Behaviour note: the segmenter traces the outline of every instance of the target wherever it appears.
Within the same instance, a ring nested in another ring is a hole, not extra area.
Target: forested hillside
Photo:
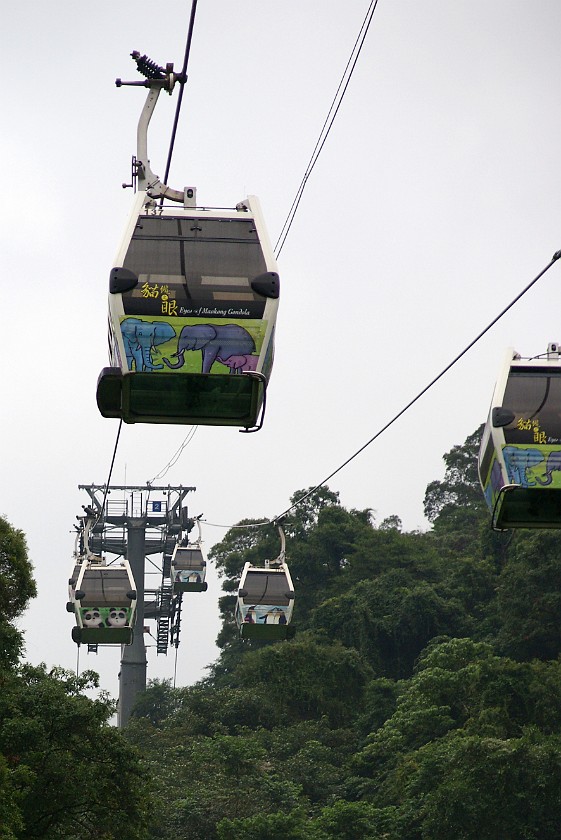
[[[425,533],[403,531],[398,514],[378,523],[370,510],[347,510],[326,486],[313,493],[286,519],[287,557],[297,592],[294,640],[272,643],[240,641],[233,617],[236,590],[244,561],[260,562],[279,553],[275,527],[232,528],[210,554],[223,578],[221,654],[206,680],[185,689],[152,682],[123,736],[107,725],[111,703],[85,700],[78,680],[18,665],[19,637],[10,622],[34,590],[28,567],[21,563],[26,596],[13,604],[2,593],[0,631],[7,642],[1,667],[0,808],[1,838],[47,837],[92,838],[142,837],[166,840],[345,840],[558,839],[561,835],[561,535],[554,531],[492,532],[475,471],[480,429],[445,456],[445,478],[428,485],[424,507],[432,528]],[[66,815],[64,798],[54,807],[47,792],[59,783],[63,769],[80,781],[80,740],[97,792]],[[38,755],[51,755],[44,771]],[[77,730],[76,738],[52,734]]]

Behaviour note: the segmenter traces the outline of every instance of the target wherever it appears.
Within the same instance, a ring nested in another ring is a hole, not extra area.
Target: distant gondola
[[[561,374],[560,345],[552,343],[543,357],[524,359],[509,349],[495,388],[487,423],[483,434],[479,456],[479,476],[487,503],[492,513],[492,526],[498,530],[517,528],[561,528]]]
[[[83,557],[73,595],[76,624],[72,631],[72,638],[76,643],[99,644],[131,644],[136,603],[136,592],[134,588],[134,580],[128,562],[124,561],[119,565],[107,566],[102,558],[89,553]]]
[[[109,279],[109,344],[110,366],[102,370],[97,384],[97,403],[102,416],[119,418],[128,423],[193,424],[233,426],[249,431],[260,428],[273,361],[274,335],[279,293],[279,277],[257,199],[252,195],[228,210],[197,206],[195,189],[172,190],[152,174],[147,155],[146,137],[148,124],[160,90],[173,88],[173,73],[161,71],[161,77],[146,80],[150,90],[139,124],[135,176],[138,180],[138,193]],[[135,56],[142,73],[141,59]]]
[[[253,565],[248,562],[244,565],[239,586],[235,615],[242,639],[278,640],[290,638],[294,635],[294,628],[289,626],[292,619],[295,592],[289,570],[285,560],[285,540],[281,525],[278,525],[282,543],[281,553],[275,561],[266,561],[264,566]]]
[[[199,592],[207,590],[209,584],[205,581],[206,571],[206,562],[203,555],[200,542],[183,544],[179,543],[174,548],[171,561],[171,576],[174,592]]]

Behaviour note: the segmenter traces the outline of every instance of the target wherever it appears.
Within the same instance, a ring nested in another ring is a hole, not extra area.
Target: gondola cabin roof
[[[491,510],[493,527],[500,530],[508,528],[561,528],[561,363],[557,344],[550,344],[546,356],[526,360],[509,350],[497,381],[486,426],[483,434],[479,457],[479,476],[487,503]]]

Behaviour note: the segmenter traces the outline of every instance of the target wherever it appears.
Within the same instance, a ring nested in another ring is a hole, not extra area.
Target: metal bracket
[[[185,84],[186,75],[173,73],[173,63],[167,63],[165,69],[159,66],[145,55],[141,56],[137,50],[130,54],[136,62],[138,71],[147,78],[143,81],[124,82],[120,79],[116,79],[116,86],[141,86],[149,88],[148,95],[139,119],[137,130],[137,153],[133,160],[133,172],[131,185],[123,184],[123,187],[133,186],[146,193],[151,199],[164,198],[181,203],[185,202],[185,190],[175,190],[167,185],[162,184],[158,176],[151,170],[147,147],[147,137],[148,127],[156,104],[161,91],[166,90],[170,96],[176,83]]]
[[[281,544],[281,549],[278,557],[274,560],[265,560],[265,568],[273,568],[282,566],[285,562],[286,556],[286,539],[283,527],[282,526],[283,518],[274,521],[274,523],[277,527],[279,533]]]
[[[504,496],[509,492],[521,488],[521,484],[512,484],[504,485],[500,490],[495,501],[493,508],[491,522],[492,531],[503,532],[509,529],[497,527],[498,511],[499,504]]]
[[[135,193],[136,192],[138,172],[140,165],[135,155],[133,155],[131,161],[131,184],[123,183],[121,188],[133,188]]]
[[[267,385],[267,378],[261,373],[253,371],[242,371],[242,375],[252,377],[250,378],[259,379],[263,385],[263,402],[260,416],[256,425],[250,428],[239,429],[239,433],[251,433],[259,431],[263,425],[266,407]]]

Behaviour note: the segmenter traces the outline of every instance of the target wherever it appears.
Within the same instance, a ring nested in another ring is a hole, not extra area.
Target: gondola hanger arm
[[[165,90],[171,95],[176,82],[184,84],[187,76],[173,72],[173,63],[168,63],[165,69],[159,66],[145,55],[141,56],[139,52],[133,51],[130,56],[136,61],[139,72],[146,77],[144,81],[125,82],[118,78],[116,82],[116,87],[129,86],[141,86],[150,88],[140,116],[137,128],[137,152],[135,164],[135,174],[138,180],[138,190],[146,192],[148,196],[154,199],[165,198],[172,201],[184,203],[186,198],[185,190],[176,190],[162,183],[157,175],[153,174],[148,156],[147,141],[148,127],[161,91]]]
[[[286,539],[283,526],[284,517],[274,521],[278,531],[281,543],[281,547],[280,552],[276,559],[271,561],[265,561],[265,568],[281,566],[285,563],[286,555]]]

